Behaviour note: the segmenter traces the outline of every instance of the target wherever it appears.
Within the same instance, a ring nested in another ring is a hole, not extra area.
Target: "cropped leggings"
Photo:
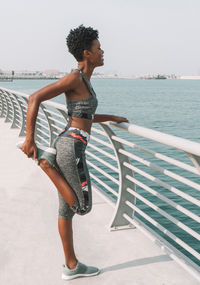
[[[55,162],[51,160],[53,159],[48,159],[48,155],[40,157],[48,160],[67,181],[74,191],[77,197],[81,211],[83,209],[82,213],[84,215],[91,211],[92,205],[92,199],[91,184],[90,180],[89,173],[86,162],[85,153],[86,148],[90,135],[86,132],[77,128],[73,128],[67,126],[58,136],[54,141],[53,146],[56,150]],[[59,216],[63,219],[71,219],[75,214],[59,192],[58,191],[59,203]]]

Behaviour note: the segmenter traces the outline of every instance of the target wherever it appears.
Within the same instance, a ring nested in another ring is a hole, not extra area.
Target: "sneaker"
[[[100,271],[97,267],[87,266],[78,261],[77,264],[77,266],[73,269],[71,269],[66,265],[64,263],[63,268],[62,279],[65,280],[69,280],[74,279],[80,277],[87,277],[96,275],[100,273]]]

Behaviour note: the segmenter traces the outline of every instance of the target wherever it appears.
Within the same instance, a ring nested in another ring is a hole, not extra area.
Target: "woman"
[[[98,31],[90,27],[87,28],[82,25],[71,31],[67,38],[67,44],[69,51],[76,59],[79,67],[60,80],[41,89],[30,96],[28,104],[26,130],[26,140],[20,149],[29,157],[34,156],[34,159],[38,159],[38,163],[42,169],[49,177],[56,187],[58,191],[59,199],[59,212],[58,223],[59,233],[62,241],[65,257],[65,264],[63,267],[62,279],[72,279],[81,276],[91,276],[99,273],[99,269],[95,267],[85,265],[79,262],[74,254],[72,227],[72,219],[75,213],[82,215],[86,214],[91,211],[92,203],[92,196],[89,175],[85,159],[85,149],[89,139],[92,123],[110,121],[119,122],[130,122],[125,118],[112,115],[95,114],[98,102],[94,91],[90,83],[90,79],[94,69],[95,68],[104,64],[103,57],[104,52],[101,48],[98,38]],[[34,132],[36,119],[40,103],[57,96],[62,93],[65,93],[67,103],[69,120],[67,126],[55,140],[52,147],[56,149],[56,160],[54,164],[47,154],[38,158],[36,145],[34,141]]]

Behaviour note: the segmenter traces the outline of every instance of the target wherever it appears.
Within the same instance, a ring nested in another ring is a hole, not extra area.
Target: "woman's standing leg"
[[[62,218],[58,217],[58,228],[62,243],[65,257],[65,264],[71,269],[75,268],[77,264],[77,259],[74,252],[73,239],[73,234],[72,219],[67,220]]]

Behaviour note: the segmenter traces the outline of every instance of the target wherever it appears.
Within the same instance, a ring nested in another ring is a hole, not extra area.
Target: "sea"
[[[183,138],[200,143],[200,80],[181,80],[177,79],[155,80],[136,79],[114,78],[92,78],[91,82],[98,98],[98,107],[96,113],[103,114],[110,114],[127,118],[130,123]],[[171,222],[167,220],[142,202],[137,199],[136,205],[142,209],[147,215],[152,217],[163,226],[164,226],[198,252],[200,252],[200,242],[195,238],[193,238]],[[114,131],[122,137],[152,151],[158,151],[164,154],[192,165],[192,163],[184,152],[175,151],[170,148],[161,146],[143,138],[131,135],[118,130]],[[158,202],[159,199],[151,195],[137,185],[136,191],[167,212],[200,234],[200,228],[199,224],[178,211],[162,202]],[[54,80],[29,80],[15,80],[12,82],[0,82],[0,87],[4,87],[8,89],[30,94],[43,87],[54,82]],[[146,184],[156,190],[161,194],[180,204],[187,209],[199,216],[200,212],[198,206],[192,204],[184,199],[146,179]],[[186,255],[194,262],[200,266],[200,261],[178,245],[170,238],[165,236],[154,226],[153,226],[137,213],[134,214]],[[192,196],[199,200],[199,191],[192,189],[183,183],[177,182],[173,186]],[[190,179],[196,183],[200,184],[200,176],[188,173],[184,170],[179,169],[176,173]],[[51,100],[65,105],[65,96],[62,94]],[[165,182],[170,184],[172,179],[166,178],[162,172],[155,176]],[[143,170],[147,168],[141,166],[139,162],[130,160],[133,164]],[[145,180],[135,173],[135,178],[143,182]],[[165,163],[160,163],[159,167],[166,167]],[[176,171],[173,166],[169,169]],[[154,158],[151,162],[149,158],[150,162],[155,163]],[[106,179],[103,175],[101,179]],[[147,159],[145,155],[142,158]]]

